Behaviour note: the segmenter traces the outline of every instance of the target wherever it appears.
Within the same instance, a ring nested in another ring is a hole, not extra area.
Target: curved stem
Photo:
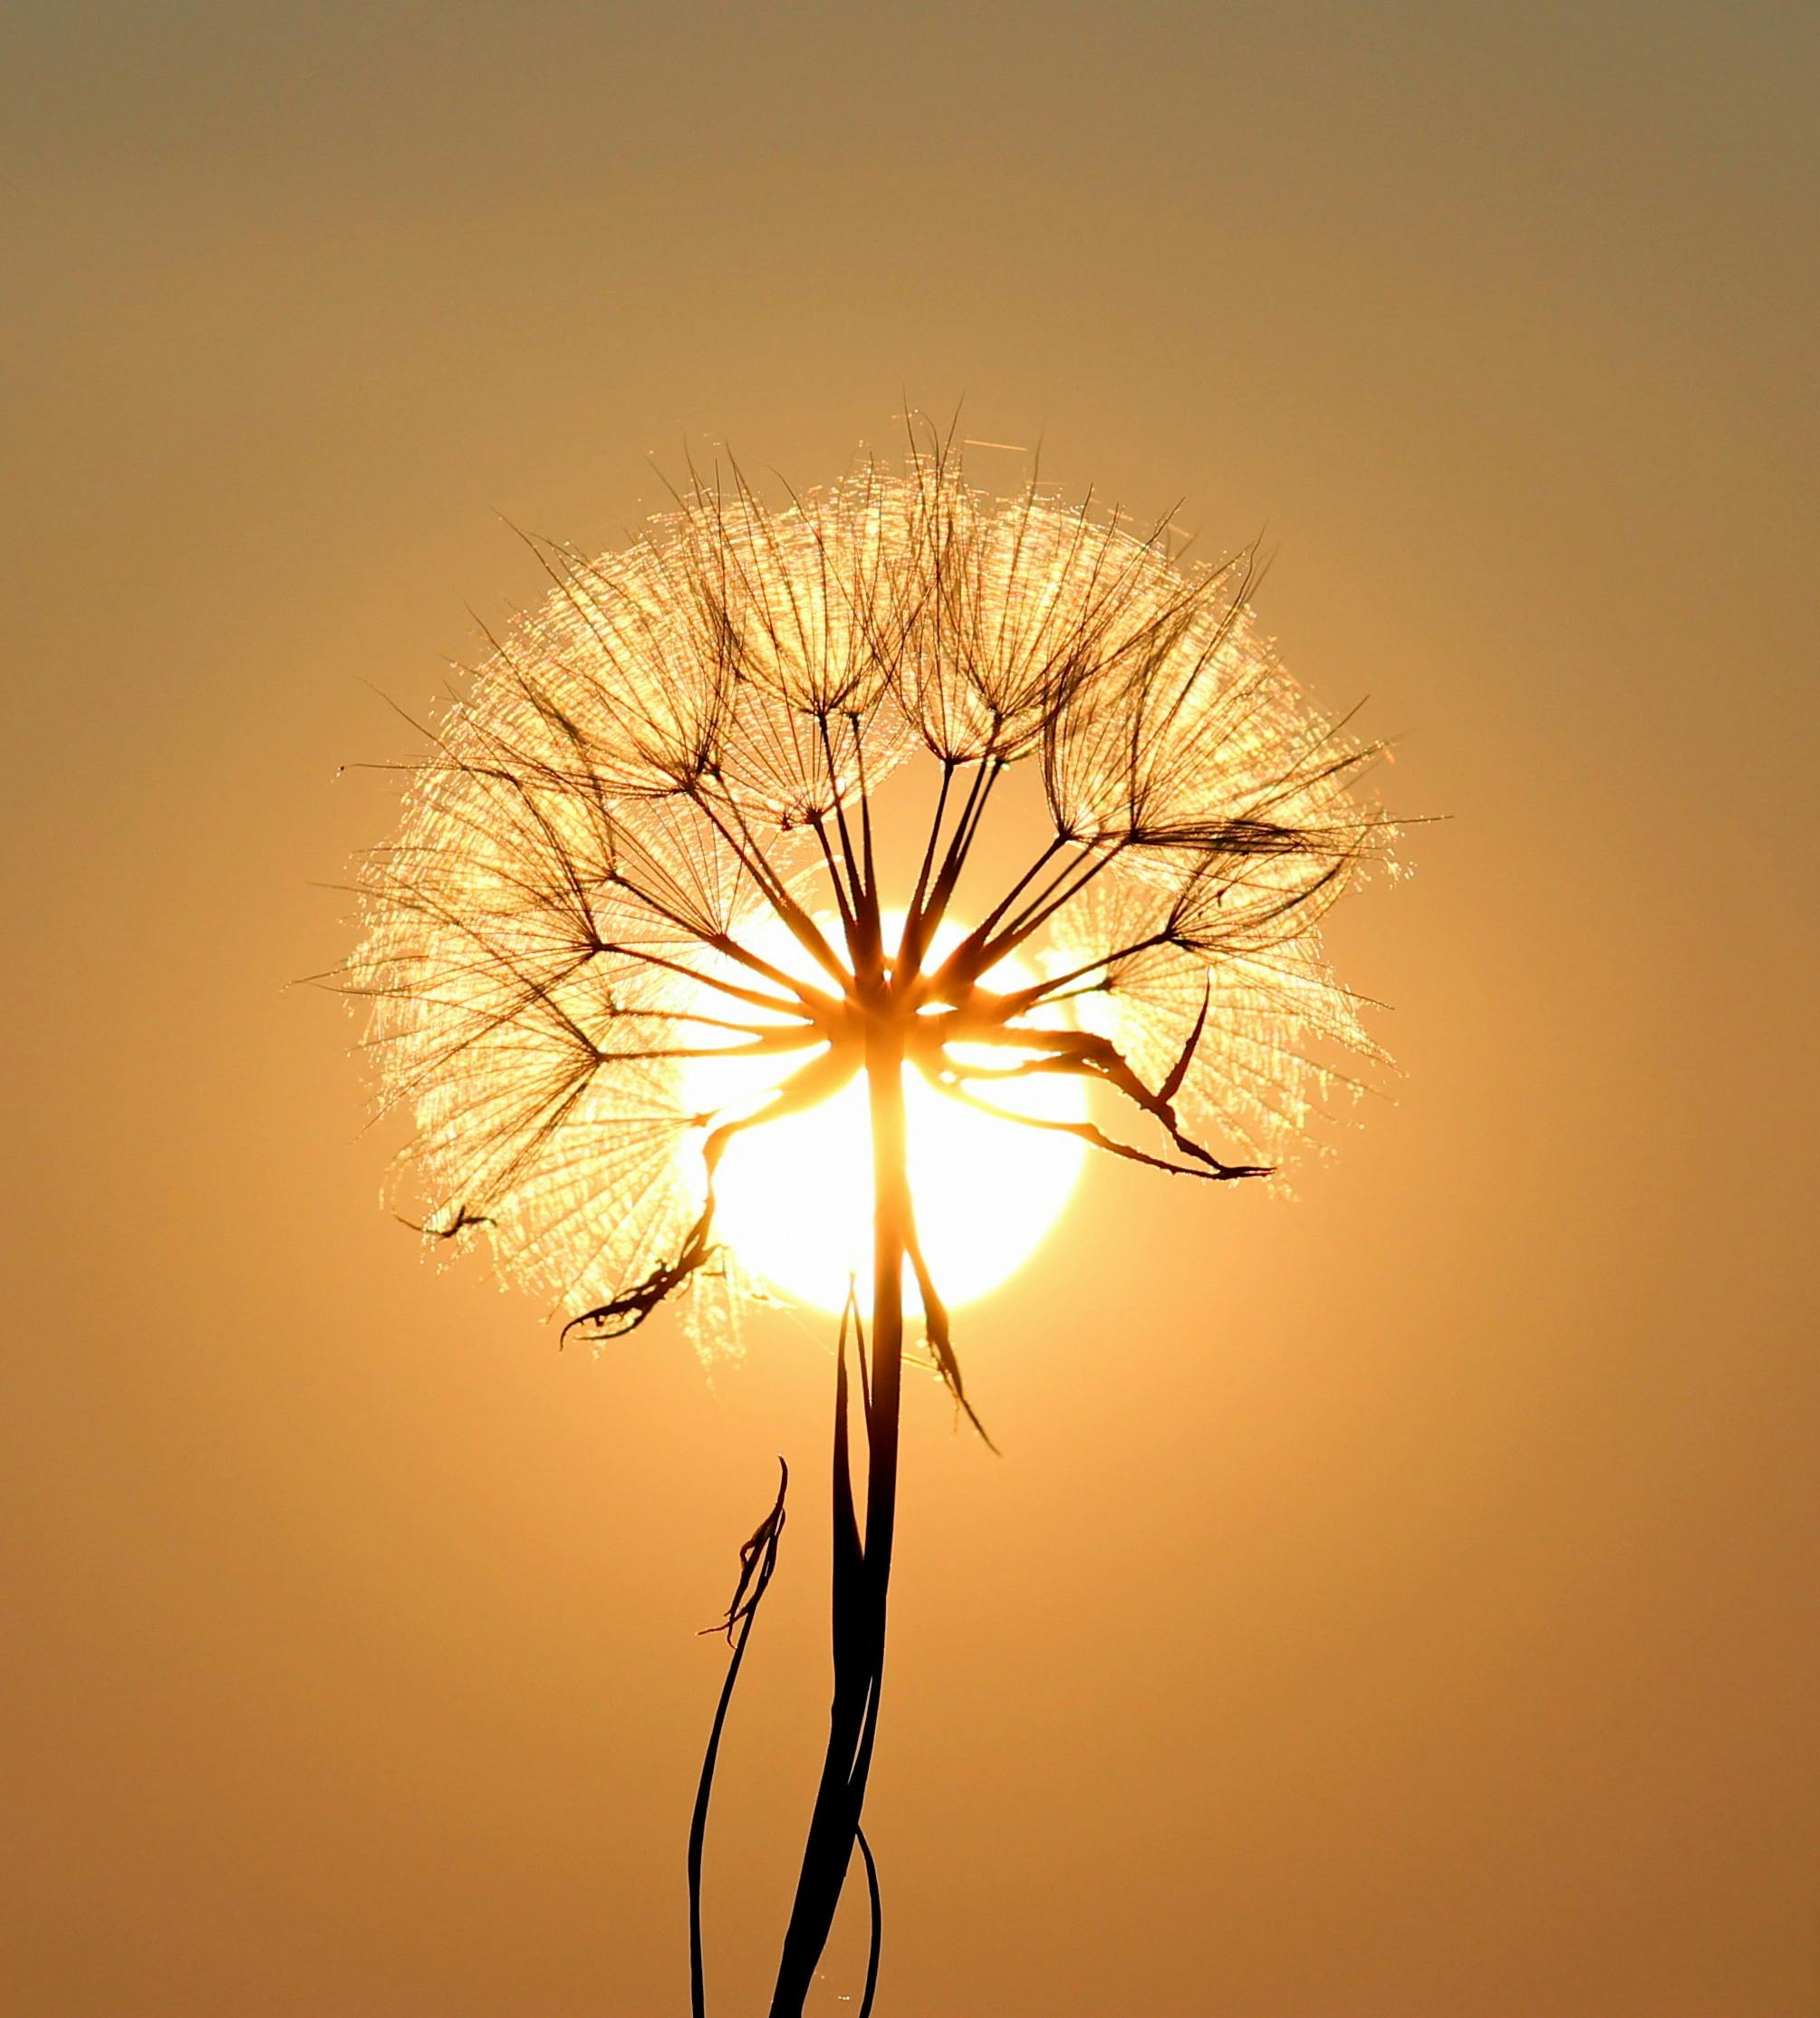
[[[867,1974],[858,2018],[871,2018],[875,1998],[882,1939],[882,1907],[876,1862],[862,1828],[857,1829],[856,1839],[865,1868],[871,1912],[871,1938]]]
[[[709,1631],[725,1631],[732,1650],[714,1717],[692,1813],[687,1856],[689,1898],[692,2018],[705,2018],[706,2007],[701,1911],[702,1865],[709,1803],[722,1736],[756,1615],[775,1568],[779,1539],[785,1523],[789,1467],[780,1457],[780,1483],[775,1506],[740,1550],[740,1578],[724,1623]]]
[[[769,2018],[800,2018],[821,1955],[825,1946],[856,1842],[871,1762],[883,1667],[888,1589],[894,1537],[903,1338],[902,1277],[911,1223],[906,1155],[901,1034],[891,1019],[878,1019],[869,1031],[866,1061],[872,1135],[875,1206],[871,1379],[863,1407],[868,1454],[863,1539],[858,1560],[835,1579],[833,1614],[833,1686],[828,1742]],[[840,1571],[843,1521],[852,1521],[852,1486],[845,1435],[846,1390],[843,1358],[835,1450],[836,1550]]]

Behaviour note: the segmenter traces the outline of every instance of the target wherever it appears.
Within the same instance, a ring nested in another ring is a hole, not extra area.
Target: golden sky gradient
[[[1820,2010],[1812,1052],[1815,726],[1816,25],[1795,6],[1036,7],[375,6],[25,5],[0,29],[9,929],[4,1576],[0,2008],[34,2018],[654,2018],[685,2007],[682,1837],[724,1650],[703,1639],[785,1453],[804,1482],[730,1726],[709,1850],[710,1986],[733,2013],[770,1984],[824,1718],[826,1324],[772,1318],[710,1385],[668,1317],[597,1360],[471,1268],[438,1274],[375,1202],[392,1137],[365,1135],[350,1021],[330,998],[284,985],[344,956],[348,858],[390,828],[396,781],[336,768],[413,747],[375,686],[412,710],[538,578],[511,522],[605,547],[717,440],[814,484],[910,402],[1043,455],[1054,479],[1275,554],[1263,613],[1315,697],[1400,739],[1392,802],[1451,818],[1410,836],[1413,879],[1348,900],[1333,930],[1403,1075],[1292,1202],[1093,1169],[1038,1263],[959,1318],[969,1388],[1006,1455],[960,1435],[932,1382],[911,1386],[890,1684],[868,1821],[888,1893],[883,2018],[1800,2018]],[[862,1965],[856,1925],[830,1949],[829,2014]]]

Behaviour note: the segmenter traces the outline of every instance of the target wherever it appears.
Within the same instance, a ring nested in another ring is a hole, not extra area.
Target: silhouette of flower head
[[[1372,750],[1309,707],[1252,617],[1250,558],[1185,567],[1161,528],[1144,535],[1036,489],[998,502],[969,488],[955,458],[936,450],[891,468],[862,459],[841,483],[771,509],[738,477],[694,488],[626,551],[598,558],[539,542],[550,594],[500,637],[413,772],[399,836],[364,864],[365,935],[347,979],[368,999],[384,1103],[409,1108],[417,1129],[406,1159],[427,1232],[485,1231],[506,1274],[554,1294],[588,1333],[622,1333],[680,1289],[742,1289],[715,1239],[714,1170],[734,1135],[823,1100],[860,1070],[901,1061],[952,1099],[997,1111],[1006,1080],[1064,1074],[1110,1090],[1089,1122],[1006,1115],[1006,1125],[1064,1129],[1108,1154],[1213,1182],[1266,1173],[1370,1040],[1321,953],[1320,920],[1387,831],[1353,791]],[[1039,779],[1047,816],[1024,870],[934,952],[997,785],[1016,766]],[[887,780],[907,764],[925,767],[935,806],[908,890],[886,892],[878,866]],[[707,1051],[775,1060],[775,1090],[745,1113],[688,1112],[686,1067]],[[941,1304],[910,1238],[937,1359],[958,1393]],[[1041,979],[1006,992],[989,976],[1015,951]]]

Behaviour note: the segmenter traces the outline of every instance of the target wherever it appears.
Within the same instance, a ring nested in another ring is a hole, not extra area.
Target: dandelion
[[[555,1298],[571,1337],[620,1337],[673,1300],[708,1335],[765,1289],[719,1232],[719,1177],[733,1145],[862,1086],[871,1163],[870,1297],[857,1289],[841,1330],[835,1415],[835,1670],[829,1745],[771,2010],[799,2013],[857,1843],[877,1893],[860,1820],[879,1712],[906,1334],[920,1314],[926,1356],[960,1408],[974,1415],[909,1173],[906,1087],[1078,1155],[1090,1151],[1214,1184],[1267,1175],[1372,1045],[1321,952],[1320,921],[1386,832],[1355,788],[1374,751],[1309,706],[1254,620],[1250,557],[1190,567],[1169,538],[1029,487],[1007,503],[971,488],[957,457],[938,446],[891,468],[867,459],[829,489],[768,507],[739,476],[698,484],[625,551],[601,558],[536,542],[550,594],[498,638],[411,777],[400,835],[364,866],[365,932],[349,982],[369,1002],[382,1099],[415,1122],[404,1177],[427,1234],[488,1243],[503,1274]],[[1044,817],[1019,873],[982,894],[967,883],[977,841],[1013,770],[1040,780]],[[900,889],[883,872],[900,772],[920,771],[926,805]],[[699,1087],[737,1064],[741,1097],[703,1106]],[[854,1488],[852,1417],[866,1439],[864,1489]]]

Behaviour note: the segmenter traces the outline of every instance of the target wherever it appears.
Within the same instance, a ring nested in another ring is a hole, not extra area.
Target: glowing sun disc
[[[870,1306],[873,1195],[867,1090],[862,1075],[820,1106],[737,1135],[727,1149],[717,1183],[716,1230],[743,1264],[787,1298],[838,1312],[855,1279],[862,1308]],[[1058,1217],[1076,1182],[1086,1145],[1069,1135],[1027,1128],[951,1101],[907,1067],[904,1079],[910,1177],[920,1242],[937,1290],[951,1307],[978,1297],[1001,1284],[1034,1252]],[[738,1111],[751,1105],[781,1077],[775,1061],[702,1059],[684,1067],[682,1096],[690,1112]],[[1008,1113],[1068,1124],[1086,1118],[1085,1089],[1079,1082],[1049,1076],[980,1085],[975,1090]],[[756,949],[778,965],[804,969],[794,941],[767,939]],[[991,985],[1009,990],[1035,979],[1014,957],[992,972]],[[691,1134],[679,1152],[698,1186],[700,1136]],[[906,1304],[920,1308],[913,1280],[906,1281]],[[951,943],[961,927],[941,935]]]

